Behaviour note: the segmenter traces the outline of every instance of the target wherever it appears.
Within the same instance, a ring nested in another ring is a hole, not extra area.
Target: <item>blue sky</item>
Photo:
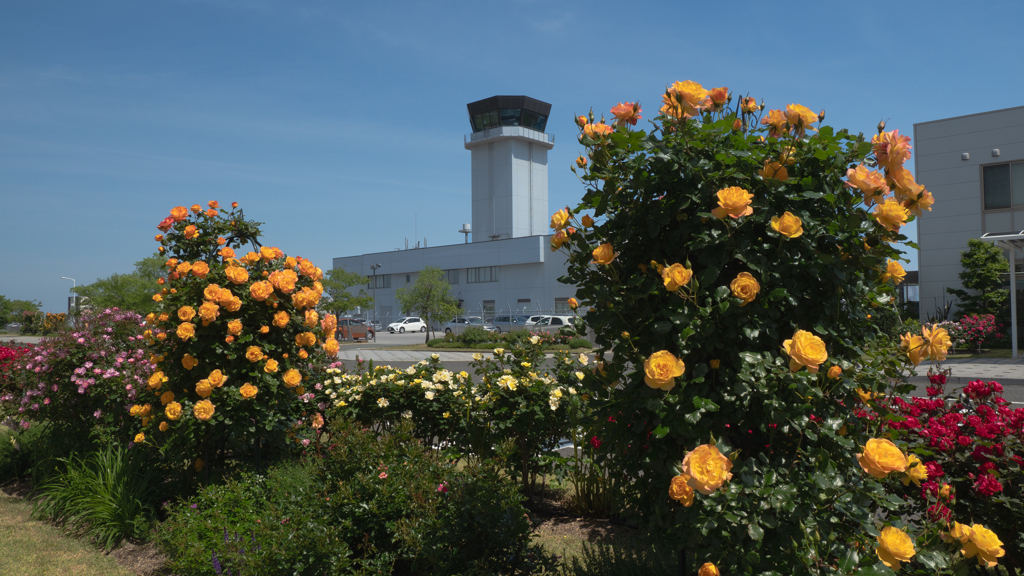
[[[1022,105],[1024,38],[1019,32],[1024,5],[1015,2],[729,2],[710,9],[699,3],[510,0],[505,2],[349,2],[226,0],[46,2],[5,1],[0,23],[0,295],[42,301],[46,311],[65,311],[71,276],[81,284],[133,269],[133,263],[155,251],[156,224],[176,205],[240,202],[249,218],[264,222],[267,242],[328,268],[333,257],[394,249],[425,237],[431,246],[461,242],[460,225],[470,220],[470,154],[461,144],[469,128],[465,103],[498,94],[525,94],[553,104],[548,129],[557,139],[549,158],[550,209],[578,202],[583,190],[568,168],[580,151],[572,116],[592,108],[599,114],[621,101],[641,100],[647,117],[653,117],[665,85],[684,78],[753,95],[774,108],[794,102],[827,111],[827,124],[871,134],[879,120],[912,135],[913,123]]]

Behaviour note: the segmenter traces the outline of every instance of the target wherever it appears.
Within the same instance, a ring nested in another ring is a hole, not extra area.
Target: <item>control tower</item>
[[[467,104],[472,133],[465,136],[464,147],[472,152],[472,230],[473,242],[549,234],[547,151],[554,147],[554,136],[544,132],[551,108],[550,104],[525,96],[495,96]]]

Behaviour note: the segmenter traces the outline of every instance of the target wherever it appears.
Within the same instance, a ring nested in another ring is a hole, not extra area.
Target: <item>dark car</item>
[[[337,332],[339,340],[369,340],[374,338],[374,333],[373,329],[366,325],[363,320],[351,318],[339,318],[338,323]]]

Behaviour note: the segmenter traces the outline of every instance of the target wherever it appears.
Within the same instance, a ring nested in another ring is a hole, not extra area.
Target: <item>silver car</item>
[[[484,324],[482,318],[473,316],[469,317],[457,317],[442,325],[441,329],[447,334],[462,334],[469,326],[478,326],[489,332],[497,332],[497,330],[493,325]]]

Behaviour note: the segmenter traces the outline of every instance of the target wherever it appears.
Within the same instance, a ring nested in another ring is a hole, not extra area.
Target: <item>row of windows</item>
[[[983,167],[984,206],[986,210],[1012,208],[1010,207],[1024,206],[1024,162],[1016,162]]]
[[[478,132],[501,126],[521,126],[542,132],[545,130],[547,117],[531,110],[518,109],[507,109],[493,110],[472,116],[472,121],[474,132]]]
[[[467,269],[467,283],[498,282],[498,266],[488,266],[490,267],[470,268]],[[378,288],[383,289],[391,287],[391,274],[377,274],[379,275],[369,277],[367,288]],[[460,269],[450,269],[444,271],[445,277],[450,285],[458,285],[460,282]],[[405,277],[406,284],[411,281],[411,275],[407,274]]]
[[[497,282],[499,266],[489,266],[489,267],[467,268],[467,283],[474,283]]]

